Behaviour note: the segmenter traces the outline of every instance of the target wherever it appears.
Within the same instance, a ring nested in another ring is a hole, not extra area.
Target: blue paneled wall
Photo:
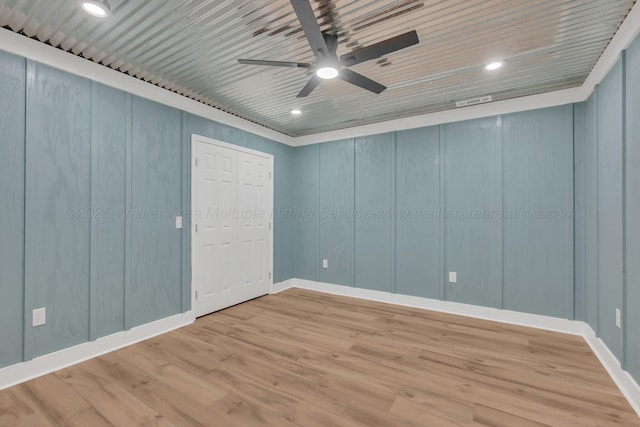
[[[355,207],[354,224],[355,240],[354,244],[355,254],[354,262],[355,270],[354,286],[388,292],[394,290],[394,267],[393,263],[394,251],[393,237],[394,233],[392,216],[390,214],[394,207],[395,189],[394,183],[395,149],[395,134],[390,133],[355,139]]]
[[[623,291],[624,314],[623,319],[624,328],[623,333],[625,353],[624,361],[625,367],[638,382],[640,382],[640,310],[638,306],[640,299],[640,236],[640,78],[640,38],[637,38],[625,53],[625,117],[625,184],[624,188],[625,206],[625,270],[626,274]]]
[[[90,220],[88,213],[91,197],[91,82],[57,70],[31,62],[27,62],[25,221],[25,302],[30,308],[25,311],[25,358],[31,358],[80,343],[88,339],[89,328]],[[37,328],[31,327],[31,308],[47,307],[47,324]]]
[[[596,131],[597,143],[597,175],[598,251],[598,260],[597,264],[599,289],[597,298],[598,302],[598,330],[603,340],[620,361],[622,357],[622,332],[615,324],[615,308],[622,309],[623,291],[623,135],[623,84],[622,61],[618,62],[598,87]]]
[[[502,157],[503,161],[502,174],[503,207],[505,215],[503,222],[503,289],[504,307],[510,310],[536,313],[545,315],[571,318],[574,311],[573,268],[573,205],[573,126],[572,107],[559,107],[507,115],[503,116]]]
[[[24,319],[23,310],[24,278],[24,190],[25,154],[26,62],[21,58],[1,53],[0,60],[0,133],[0,367],[15,363],[23,360],[23,325]]]
[[[292,241],[290,218],[292,204],[293,148],[120,91],[25,59],[0,52],[0,265],[0,368],[188,310],[190,306],[190,222],[187,214],[183,230],[175,229],[175,217],[188,211],[190,206],[190,150],[192,133],[206,136],[273,154],[275,162],[274,239],[274,282],[292,278]],[[47,307],[47,324],[36,328],[31,327],[31,311],[39,307]]]
[[[121,91],[94,83],[92,89],[92,109],[91,168],[92,172],[91,185],[91,207],[95,214],[91,218],[90,321],[90,335],[93,339],[121,331],[125,326],[125,235],[124,230],[127,223],[125,219],[127,190],[127,149],[127,125],[130,109],[130,96]]]
[[[296,277],[373,289],[568,318],[573,318],[573,106],[559,107],[308,146],[296,149],[294,206],[309,216],[298,220],[295,231]],[[457,272],[457,284],[448,284],[448,271]],[[327,269],[322,268],[322,258],[330,261]]]
[[[294,176],[292,188],[295,200],[295,210],[292,214],[292,228],[294,259],[293,276],[302,279],[317,277],[318,271],[319,229],[318,216],[318,209],[319,149],[318,145],[296,148],[293,158],[293,170]]]
[[[130,215],[131,232],[127,244],[131,254],[130,263],[126,269],[127,311],[127,327],[135,326],[180,312],[182,307],[181,246],[181,230],[175,229],[175,215],[181,211],[181,146],[175,142],[181,140],[181,111],[133,96],[131,108],[131,145]]]
[[[319,148],[319,205],[323,208],[319,213],[319,258],[324,259],[332,258],[331,269],[320,269],[319,279],[324,282],[345,285],[352,285],[354,272],[353,258],[354,248],[354,226],[353,217],[349,215],[354,209],[354,144],[352,139],[321,144]],[[313,258],[313,263],[317,265],[317,258]]]
[[[627,49],[590,98],[576,109],[576,143],[576,212],[581,221],[576,223],[576,290],[584,290],[575,297],[584,318],[632,376],[640,383],[640,311],[637,304],[640,299],[640,188],[640,87],[637,77],[640,73],[640,37]],[[621,329],[616,326],[616,309],[620,309],[622,314]]]
[[[443,171],[444,245],[444,268],[448,279],[448,272],[457,272],[457,283],[445,285],[445,298],[452,301],[494,307],[502,307],[502,271],[502,221],[499,214],[502,205],[501,130],[502,117],[489,118],[443,125],[441,129],[443,152],[442,161]]]
[[[396,174],[395,178],[396,198],[396,210],[403,219],[395,222],[395,247],[396,257],[395,292],[400,293],[438,299],[443,298],[442,261],[440,244],[441,216],[437,214],[440,204],[440,138],[438,126],[429,128],[403,131],[396,134]]]

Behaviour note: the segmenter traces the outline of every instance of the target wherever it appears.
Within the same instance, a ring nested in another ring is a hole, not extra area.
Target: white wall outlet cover
[[[32,326],[35,327],[40,326],[46,324],[46,309],[47,308],[43,307],[42,308],[38,308],[33,310],[32,315]]]
[[[449,283],[457,283],[457,273],[455,272],[449,272]]]
[[[328,268],[328,261],[327,259],[323,259],[322,263],[322,267],[326,269]]]
[[[182,229],[183,227],[183,220],[182,216],[176,216],[176,229]]]
[[[619,328],[621,328],[621,310],[618,308],[616,308],[616,326]]]

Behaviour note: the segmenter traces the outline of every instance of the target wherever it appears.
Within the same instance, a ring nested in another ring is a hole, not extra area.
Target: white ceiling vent
[[[457,101],[456,104],[457,107],[463,107],[484,103],[491,102],[492,100],[492,96],[485,96],[483,97],[475,98],[461,101]]]

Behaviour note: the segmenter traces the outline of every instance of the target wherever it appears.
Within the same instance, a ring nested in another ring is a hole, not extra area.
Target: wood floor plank
[[[198,319],[194,324],[10,388],[0,392],[0,425],[14,426],[248,426],[308,427],[489,426],[640,426],[640,421],[582,337],[507,324],[296,289],[264,297]]]
[[[82,367],[77,366],[70,369],[64,369],[56,373],[63,381],[81,395],[107,420],[113,425],[124,426],[159,426],[171,427],[175,426],[158,413],[137,399],[119,384],[93,374]]]
[[[68,386],[55,374],[50,374],[20,385],[14,388],[17,396],[33,410],[44,423],[55,425],[76,426],[108,426],[112,425],[81,395]]]

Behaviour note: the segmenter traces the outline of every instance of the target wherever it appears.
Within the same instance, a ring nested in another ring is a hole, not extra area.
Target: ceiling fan
[[[342,80],[377,94],[382,93],[387,87],[347,68],[394,52],[419,43],[419,39],[415,30],[351,52],[338,57],[337,55],[338,35],[321,31],[309,0],[290,0],[302,28],[316,59],[315,64],[307,63],[260,60],[242,59],[237,60],[240,64],[273,66],[312,69],[315,73],[296,97],[306,97],[319,85],[322,79],[330,79],[338,77]]]

